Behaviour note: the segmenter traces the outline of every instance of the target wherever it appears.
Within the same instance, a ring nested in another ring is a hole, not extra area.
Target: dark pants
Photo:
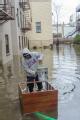
[[[35,82],[39,81],[38,75],[36,75],[36,77],[31,76],[27,76],[27,82],[34,82],[35,79]],[[34,87],[34,83],[28,83],[27,86],[29,87],[29,91],[32,92]],[[39,82],[37,83],[38,89],[39,91],[43,88],[42,83],[43,82]]]

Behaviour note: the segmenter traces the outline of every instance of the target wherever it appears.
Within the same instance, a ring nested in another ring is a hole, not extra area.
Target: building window
[[[41,22],[36,22],[36,33],[41,33]]]
[[[26,47],[26,40],[24,36],[24,47]]]
[[[20,26],[22,29],[22,14],[20,10]]]
[[[22,35],[22,48],[24,48],[24,37]]]
[[[8,2],[8,0],[4,0],[4,4],[7,4]]]
[[[17,7],[17,18],[18,28],[20,26],[19,21],[19,9]]]
[[[25,27],[24,18],[24,14],[23,16],[23,20],[22,18],[23,22],[22,21],[23,25],[22,23],[23,27]]]
[[[6,55],[9,55],[10,52],[9,47],[9,37],[6,33],[5,37],[5,41],[6,49]]]
[[[27,45],[27,36],[26,38],[26,47]]]
[[[19,38],[19,48],[21,51],[21,44],[20,35]]]

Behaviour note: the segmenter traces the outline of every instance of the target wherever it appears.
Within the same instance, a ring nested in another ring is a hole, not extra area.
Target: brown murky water
[[[44,54],[43,66],[48,67],[49,77],[49,81],[53,86],[59,90],[59,94],[58,111],[58,120],[80,120],[80,46],[76,46],[74,47],[71,45],[60,45],[59,48],[55,46],[54,46],[53,50],[47,49],[43,49],[37,50]],[[20,61],[21,61],[19,57],[14,57],[13,61],[12,61],[4,66],[0,65],[0,120],[39,120],[37,117],[32,114],[25,117],[22,117],[20,110],[18,98],[18,83],[26,80],[26,76],[21,66]]]

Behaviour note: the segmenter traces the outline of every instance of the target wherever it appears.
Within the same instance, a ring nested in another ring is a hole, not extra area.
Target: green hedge
[[[74,39],[74,42],[72,43],[76,44],[80,44],[80,35],[78,34],[77,34]]]

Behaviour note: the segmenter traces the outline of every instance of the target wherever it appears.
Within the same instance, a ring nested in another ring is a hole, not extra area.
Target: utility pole
[[[58,33],[59,35],[58,30],[58,13],[56,14],[57,16],[57,40],[56,45],[59,45],[59,42]]]

